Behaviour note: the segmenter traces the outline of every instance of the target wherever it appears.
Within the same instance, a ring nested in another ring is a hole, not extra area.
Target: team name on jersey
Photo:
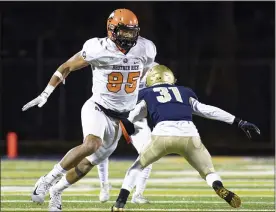
[[[139,65],[134,65],[128,66],[130,65],[125,66],[117,65],[113,65],[112,68],[112,70],[139,70]]]

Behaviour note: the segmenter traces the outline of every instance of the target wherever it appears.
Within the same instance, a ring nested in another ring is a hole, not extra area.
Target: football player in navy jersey
[[[229,113],[216,107],[204,104],[198,101],[196,94],[190,89],[183,86],[178,86],[174,85],[176,80],[171,70],[163,65],[157,65],[150,70],[147,76],[146,82],[147,88],[139,92],[139,102],[130,114],[128,119],[133,122],[141,119],[147,117],[152,125],[152,142],[141,152],[139,157],[129,169],[126,175],[119,195],[114,206],[112,206],[111,211],[123,211],[129,194],[135,185],[136,178],[143,169],[166,155],[174,153],[183,156],[199,173],[209,186],[213,188],[217,195],[226,201],[231,207],[238,208],[241,204],[241,200],[239,196],[225,188],[220,177],[215,171],[210,154],[201,141],[198,131],[192,120],[192,115],[195,114],[207,118],[217,120],[236,125],[244,131],[249,138],[251,138],[251,131],[260,134],[260,130],[253,124],[236,117]]]

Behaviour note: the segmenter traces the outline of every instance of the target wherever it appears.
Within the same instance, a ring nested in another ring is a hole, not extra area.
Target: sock
[[[125,205],[127,200],[130,193],[131,192],[127,190],[122,188],[120,191],[119,195],[116,201],[115,207],[119,208],[123,206],[119,203],[123,203]]]
[[[63,169],[60,165],[61,164],[56,164],[52,170],[45,176],[45,181],[51,184],[52,184],[59,180],[66,172],[67,171]]]
[[[206,180],[207,184],[211,187],[213,187],[213,183],[216,181],[218,181],[222,182],[222,180],[218,174],[216,173],[211,173],[206,176]]]
[[[61,192],[72,185],[72,184],[69,183],[66,179],[66,175],[62,177],[59,182],[55,184],[52,188],[53,190],[61,193]]]
[[[131,192],[134,187],[136,184],[138,178],[142,171],[142,168],[140,164],[139,159],[138,160],[134,162],[134,163],[129,169],[126,174],[123,182],[122,189],[125,189]]]
[[[151,164],[145,168],[140,174],[137,180],[136,189],[135,194],[143,194],[144,191],[146,187],[146,183],[148,178],[149,178],[152,168],[152,164]]]
[[[97,164],[98,171],[98,175],[100,180],[101,186],[104,182],[104,184],[108,184],[108,173],[109,175],[108,170],[108,158],[107,158],[98,165]]]

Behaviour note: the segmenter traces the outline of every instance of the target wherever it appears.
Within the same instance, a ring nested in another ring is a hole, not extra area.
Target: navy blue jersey
[[[151,123],[154,127],[158,123],[162,121],[179,121],[181,120],[192,121],[192,109],[188,99],[191,97],[198,99],[194,92],[190,89],[183,86],[178,86],[166,84],[161,84],[163,85],[158,85],[146,88],[140,91],[139,94],[138,101],[145,100],[147,106],[148,114],[148,118],[150,118]]]

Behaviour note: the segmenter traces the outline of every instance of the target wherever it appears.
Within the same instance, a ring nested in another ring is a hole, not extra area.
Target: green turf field
[[[238,209],[233,209],[223,200],[218,197],[215,193],[183,159],[178,157],[167,157],[154,164],[151,176],[149,180],[145,195],[151,202],[151,204],[141,205],[127,203],[127,211],[226,211],[275,211],[274,180],[274,158],[266,158],[214,157],[213,161],[216,169],[220,174],[224,181],[224,185],[238,194],[242,200],[242,206]],[[31,202],[30,194],[37,179],[48,172],[52,168],[56,161],[13,160],[1,160],[1,211],[47,211],[48,196],[44,205],[37,205]],[[110,160],[109,170],[110,181],[112,185],[111,198],[107,203],[100,203],[98,199],[99,189],[99,182],[97,176],[97,170],[94,169],[82,180],[63,193],[63,211],[109,211],[116,198],[126,171],[133,161]]]

